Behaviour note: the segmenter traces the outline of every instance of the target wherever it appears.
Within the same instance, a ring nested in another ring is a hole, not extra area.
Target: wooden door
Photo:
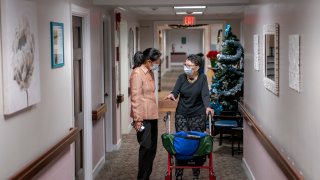
[[[75,127],[78,127],[80,130],[80,137],[76,140],[75,147],[75,176],[77,180],[81,180],[84,179],[84,166],[83,159],[84,155],[83,138],[84,119],[83,104],[83,58],[82,53],[83,55],[82,34],[82,17],[72,16],[73,32],[73,72],[74,94],[74,113]]]

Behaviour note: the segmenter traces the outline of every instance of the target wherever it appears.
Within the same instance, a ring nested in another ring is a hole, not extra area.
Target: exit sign
[[[183,22],[184,20],[184,25],[194,25],[195,23],[195,17],[193,16],[185,16]]]

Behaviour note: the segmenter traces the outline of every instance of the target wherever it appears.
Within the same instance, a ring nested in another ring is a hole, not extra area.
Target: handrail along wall
[[[105,103],[102,103],[98,108],[92,111],[92,120],[95,121],[96,121],[102,118],[107,111],[107,107],[106,107]]]
[[[257,123],[256,119],[255,119],[241,101],[238,105],[239,110],[242,114],[244,119],[248,122],[248,124],[252,129],[255,134],[263,146],[273,159],[279,167],[284,173],[288,179],[297,180],[303,180],[304,178],[297,170],[280,152],[273,144],[269,139],[265,133],[259,126]]]
[[[35,176],[51,162],[57,157],[66,149],[78,138],[79,134],[79,128],[75,127],[71,128],[69,133],[60,141],[46,152],[30,163],[23,168],[8,179],[15,180],[25,180],[33,178]]]

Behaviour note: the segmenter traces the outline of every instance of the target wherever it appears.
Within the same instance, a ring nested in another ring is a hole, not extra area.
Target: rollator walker
[[[195,168],[204,169],[208,169],[209,173],[209,180],[217,180],[214,174],[213,165],[213,155],[212,151],[213,145],[213,138],[211,135],[211,123],[212,117],[211,112],[207,118],[209,122],[209,126],[207,126],[209,130],[209,134],[206,132],[195,132],[197,131],[179,132],[174,134],[170,134],[170,124],[171,112],[166,112],[164,119],[166,126],[166,133],[162,134],[162,141],[164,148],[168,151],[167,166],[167,173],[164,180],[172,180],[172,170],[177,168],[186,169],[191,169]],[[207,157],[209,158],[209,165],[203,165]],[[183,165],[175,165],[175,160],[179,160]],[[200,159],[200,164],[196,162]]]

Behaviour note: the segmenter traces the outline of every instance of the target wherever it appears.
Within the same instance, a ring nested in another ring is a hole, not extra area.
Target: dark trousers
[[[145,120],[144,119],[143,124],[146,128],[141,132],[137,132],[137,139],[140,145],[139,152],[139,167],[137,179],[140,180],[149,180],[149,176],[150,176],[152,171],[153,163],[156,153],[157,148],[158,130],[158,120]]]

